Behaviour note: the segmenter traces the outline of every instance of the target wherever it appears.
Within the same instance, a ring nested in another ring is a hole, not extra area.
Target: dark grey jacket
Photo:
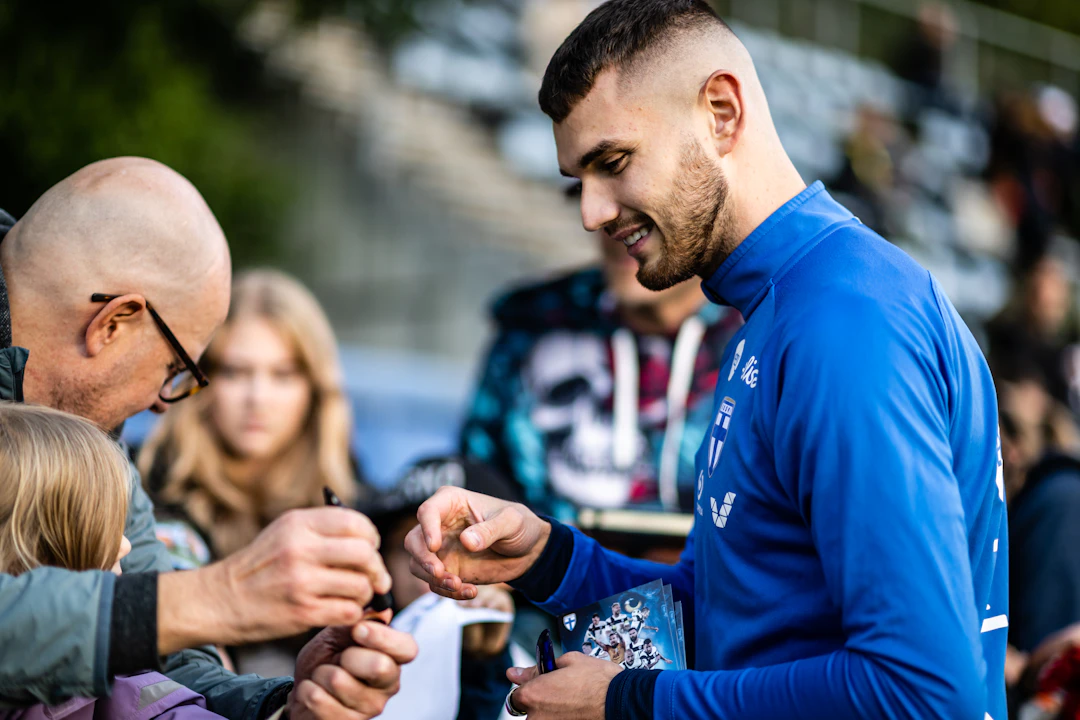
[[[105,571],[76,572],[52,567],[37,568],[16,577],[0,574],[0,710],[42,704],[55,705],[73,697],[102,697],[109,693],[113,676],[160,668],[170,678],[205,696],[210,711],[234,720],[260,720],[282,705],[292,685],[291,678],[264,679],[256,675],[238,676],[224,669],[212,647],[187,650],[162,658],[157,658],[157,573],[172,571],[166,548],[155,538],[153,505],[144,491],[137,471],[132,467],[131,494],[125,533],[133,548],[122,564],[124,576]],[[21,401],[23,370],[28,359],[28,350],[12,346],[10,314],[4,277],[0,270],[0,400]],[[0,209],[0,242],[14,224],[14,219]]]

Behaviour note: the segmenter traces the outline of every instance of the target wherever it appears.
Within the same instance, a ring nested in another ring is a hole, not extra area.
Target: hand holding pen
[[[385,593],[376,593],[373,597],[371,603],[365,608],[365,612],[379,613],[393,608],[393,598],[391,592]],[[328,487],[323,487],[323,493],[325,502],[327,506],[341,507],[345,507],[336,494]],[[378,617],[366,618],[370,619],[385,623],[383,619]]]

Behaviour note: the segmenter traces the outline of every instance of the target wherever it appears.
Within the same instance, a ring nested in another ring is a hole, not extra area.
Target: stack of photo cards
[[[591,656],[617,663],[628,669],[686,669],[684,632],[681,602],[672,602],[671,587],[660,580],[656,580],[604,599],[570,613],[562,615],[560,633],[564,651],[580,651]]]

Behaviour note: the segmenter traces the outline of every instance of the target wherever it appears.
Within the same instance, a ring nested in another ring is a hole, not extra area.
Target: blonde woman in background
[[[77,571],[98,570],[121,574],[120,562],[132,547],[123,535],[132,479],[129,463],[117,444],[89,421],[53,409],[0,402],[0,571],[15,576],[40,566],[55,566]],[[160,674],[149,671],[114,678],[109,698],[73,698],[58,706],[35,705],[27,708],[0,710],[0,720],[198,720],[221,720],[206,709],[205,698]]]
[[[357,466],[350,454],[351,411],[344,388],[336,341],[327,318],[313,295],[293,278],[273,270],[253,270],[236,275],[229,316],[203,357],[202,366],[212,381],[207,390],[167,411],[138,456],[138,464],[158,511],[158,536],[168,547],[179,570],[222,558],[250,543],[265,526],[290,509],[323,505],[322,487],[330,487],[347,505],[355,505],[360,489]],[[233,657],[240,671],[270,676],[291,673],[301,638],[235,649]]]

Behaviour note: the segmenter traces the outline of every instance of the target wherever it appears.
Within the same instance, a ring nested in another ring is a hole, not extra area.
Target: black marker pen
[[[375,612],[380,612],[393,608],[393,598],[390,592],[383,594],[374,594],[371,602],[364,610]],[[334,492],[328,487],[323,487],[323,494],[327,506],[344,507],[344,505]],[[377,618],[370,618],[374,620]]]

